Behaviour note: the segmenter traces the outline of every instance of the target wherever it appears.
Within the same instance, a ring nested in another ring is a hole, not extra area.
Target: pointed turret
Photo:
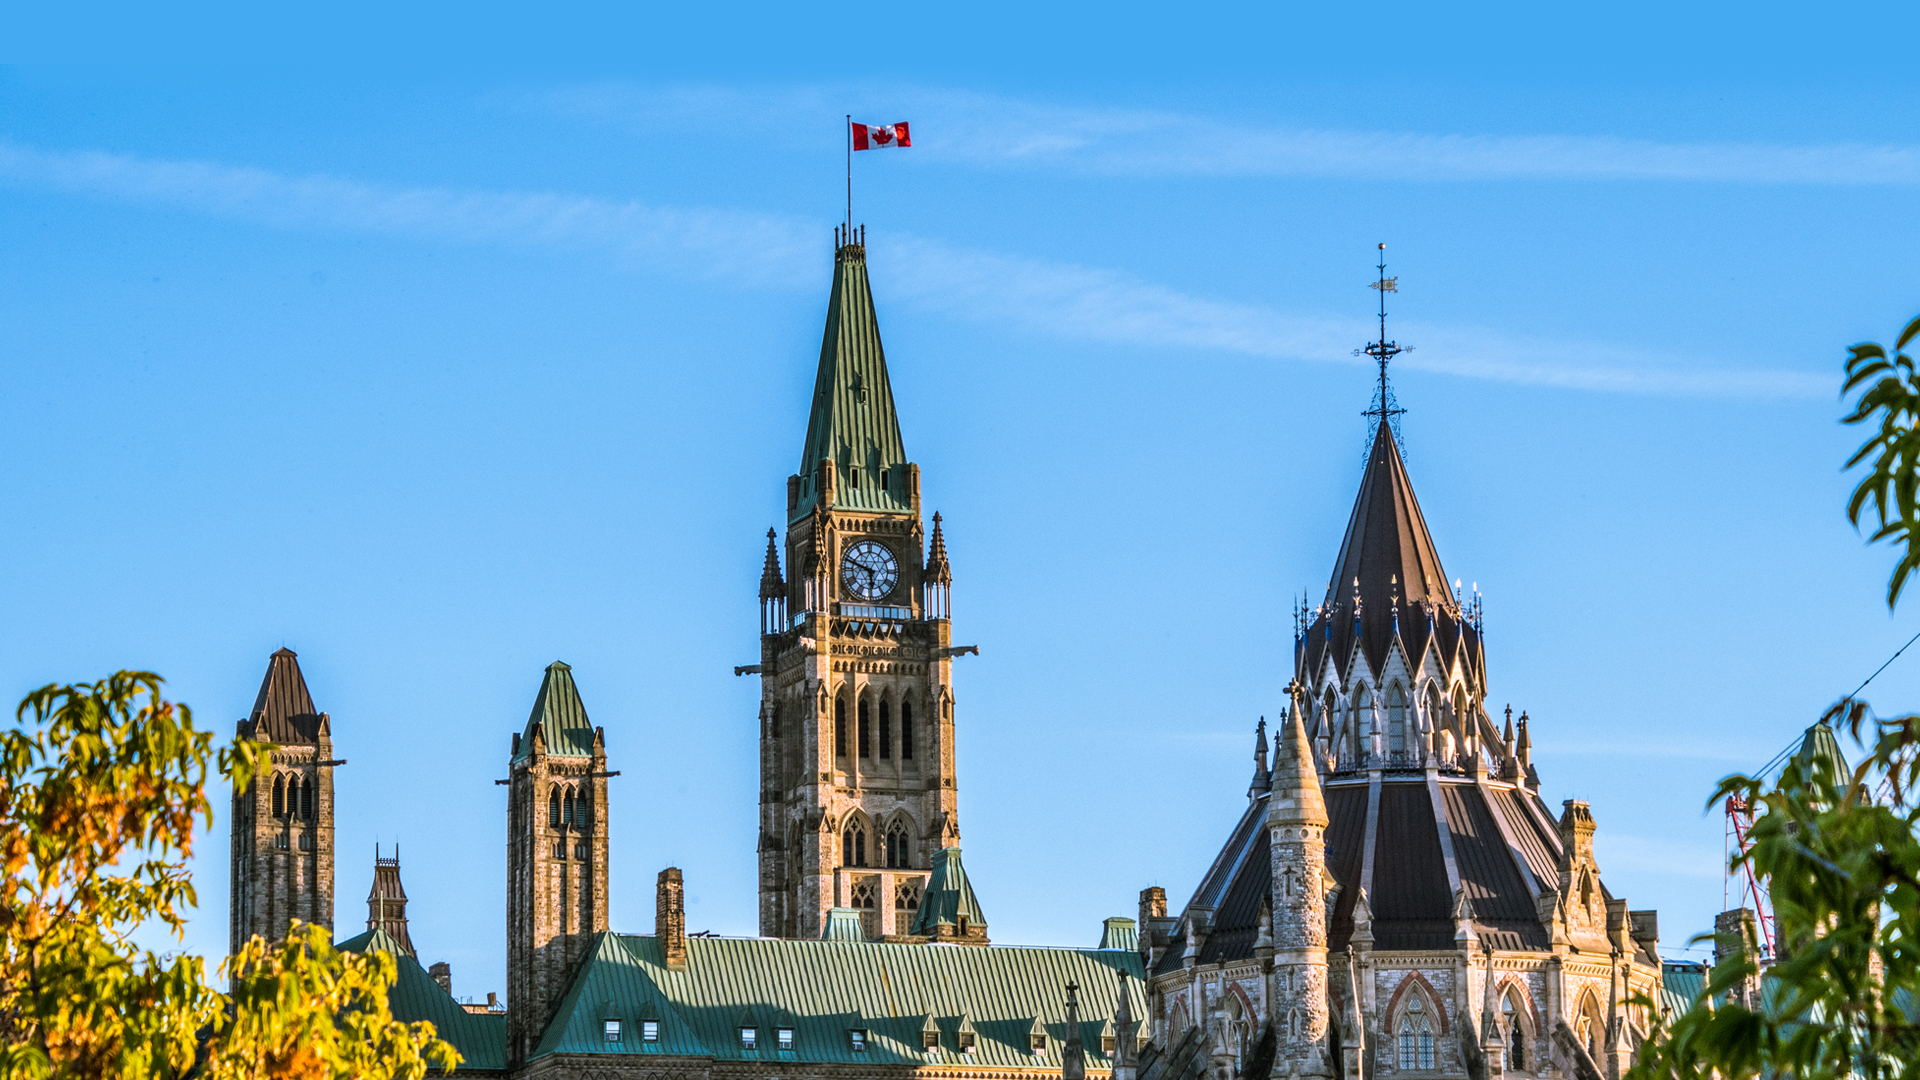
[[[383,930],[410,956],[418,956],[410,940],[406,910],[407,898],[401,881],[398,845],[392,858],[382,858],[376,845],[375,873],[368,899],[369,911],[367,925],[368,930]]]
[[[1111,1057],[1111,1080],[1136,1080],[1138,1073],[1138,1044],[1135,1033],[1136,1027],[1131,1010],[1131,997],[1126,974],[1121,971],[1118,982],[1116,1010],[1112,1021],[1115,1035],[1115,1050]]]
[[[943,534],[942,517],[937,511],[933,516],[933,530],[930,542],[925,579],[930,583],[945,585],[951,584],[951,570]]]
[[[295,652],[283,647],[271,654],[269,666],[242,734],[284,745],[315,743],[325,724],[325,717],[315,709]]]
[[[1329,822],[1317,770],[1313,763],[1313,750],[1302,722],[1297,714],[1289,720],[1284,733],[1279,739],[1271,777],[1271,795],[1267,817],[1268,826],[1310,826],[1323,829]]]
[[[523,736],[519,741],[515,759],[531,755],[536,737],[540,739],[545,754],[558,757],[592,757],[595,733],[567,663],[556,661],[548,666]]]
[[[938,941],[982,945],[988,944],[987,925],[965,871],[959,847],[947,847],[934,854],[931,874],[910,931],[911,935],[928,937]]]
[[[794,521],[810,512],[825,493],[834,506],[857,511],[904,514],[914,512],[912,487],[868,279],[864,242],[843,244],[836,251],[835,269],[808,427],[798,471],[800,480],[789,518]],[[832,475],[822,475],[823,461]]]

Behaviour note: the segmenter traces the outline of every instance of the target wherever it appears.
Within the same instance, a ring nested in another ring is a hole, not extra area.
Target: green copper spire
[[[518,743],[515,760],[529,756],[537,730],[549,755],[564,757],[590,757],[593,752],[594,732],[568,665],[557,660],[547,668],[526,728]]]
[[[911,513],[913,508],[906,458],[870,289],[863,242],[853,242],[837,247],[833,280],[808,429],[799,468],[800,488],[791,519],[796,520],[813,511],[827,482],[820,474],[823,459],[833,462],[833,505],[843,509],[879,513]],[[863,227],[856,239],[864,240]]]

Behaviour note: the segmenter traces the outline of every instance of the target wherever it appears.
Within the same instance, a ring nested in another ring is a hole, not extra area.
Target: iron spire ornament
[[[1379,336],[1377,340],[1353,351],[1353,355],[1372,357],[1378,363],[1378,381],[1371,407],[1362,414],[1369,417],[1368,446],[1372,447],[1379,423],[1385,420],[1389,425],[1397,445],[1402,441],[1398,417],[1406,411],[1399,406],[1391,388],[1387,370],[1390,360],[1403,352],[1412,351],[1412,346],[1403,347],[1387,338],[1385,324],[1387,313],[1385,309],[1385,295],[1390,292],[1398,293],[1397,278],[1385,276],[1384,242],[1378,244],[1379,258],[1377,281],[1368,285],[1379,293]]]

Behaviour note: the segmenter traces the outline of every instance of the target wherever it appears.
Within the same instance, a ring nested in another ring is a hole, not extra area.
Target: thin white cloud
[[[919,155],[992,167],[1033,167],[1125,176],[1364,178],[1400,181],[1667,181],[1758,184],[1905,185],[1920,183],[1920,146],[1852,143],[1802,145],[1725,142],[1680,143],[1590,135],[1506,135],[1330,130],[1156,110],[1088,109],[964,92],[860,85],[744,89],[706,86],[651,87],[598,83],[517,98],[525,106],[648,131],[683,123],[814,134],[817,124],[855,106],[868,121],[913,120]]]
[[[289,176],[262,169],[84,152],[54,152],[0,142],[0,183],[111,200],[172,207],[287,229],[341,229],[449,241],[605,252],[621,265],[643,269],[652,264],[749,287],[816,287],[823,238],[816,227],[787,217],[724,210],[667,208],[581,196],[388,187],[327,177]],[[901,236],[873,257],[886,263],[890,289],[914,306],[969,320],[1015,326],[1070,341],[1189,350],[1285,360],[1353,363],[1351,344],[1368,337],[1367,321],[1298,313],[1194,296],[1116,271],[974,250],[930,240]],[[1472,328],[1408,323],[1406,333],[1422,341],[1405,366],[1479,379],[1577,389],[1683,396],[1798,397],[1830,394],[1829,380],[1786,371],[1707,371],[1676,358],[1592,343],[1538,341]]]

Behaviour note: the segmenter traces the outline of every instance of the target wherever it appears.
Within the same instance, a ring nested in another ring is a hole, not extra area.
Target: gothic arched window
[[[562,802],[562,813],[561,822],[563,826],[572,826],[575,822],[575,796],[574,789],[570,787],[564,790]]]
[[[578,828],[585,829],[590,823],[589,807],[590,803],[590,789],[583,787],[578,793],[575,804],[575,823]]]
[[[312,820],[314,816],[314,796],[313,783],[310,778],[301,782],[300,788],[301,792],[300,799],[300,817],[304,820]]]
[[[1406,736],[1407,724],[1407,699],[1403,689],[1397,681],[1388,685],[1387,692],[1388,729],[1389,737],[1388,752],[1395,761],[1404,760],[1407,752],[1407,740]]]
[[[865,759],[871,757],[870,728],[870,699],[863,695],[857,704],[857,751],[860,758]]]
[[[886,867],[895,869],[910,868],[910,835],[905,822],[896,821],[889,830],[886,840]]]
[[[1401,1023],[1398,1036],[1399,1054],[1399,1067],[1403,1070],[1430,1070],[1434,1068],[1433,1025],[1426,1013],[1422,997],[1418,992],[1412,992]]]
[[[557,786],[550,790],[549,809],[549,820],[550,826],[557,827],[561,824],[561,796]]]
[[[836,756],[843,757],[847,756],[847,742],[845,698],[836,698],[834,702],[834,744]]]
[[[1502,998],[1502,1016],[1507,1035],[1507,1058],[1505,1065],[1508,1069],[1521,1070],[1526,1068],[1525,1036],[1513,992],[1511,990]]]
[[[914,760],[914,734],[912,702],[904,699],[901,703],[900,735],[901,759],[906,760]]]
[[[884,698],[879,702],[878,755],[881,759],[890,759],[892,754],[892,729],[890,713],[890,703]]]
[[[276,817],[286,817],[285,780],[284,775],[275,775],[272,792],[272,814]]]
[[[866,831],[856,822],[848,825],[843,834],[843,865],[854,867],[865,867],[867,863]]]
[[[1372,726],[1372,696],[1370,691],[1363,683],[1356,691],[1354,701],[1354,724],[1356,759],[1364,761],[1371,752]]]

